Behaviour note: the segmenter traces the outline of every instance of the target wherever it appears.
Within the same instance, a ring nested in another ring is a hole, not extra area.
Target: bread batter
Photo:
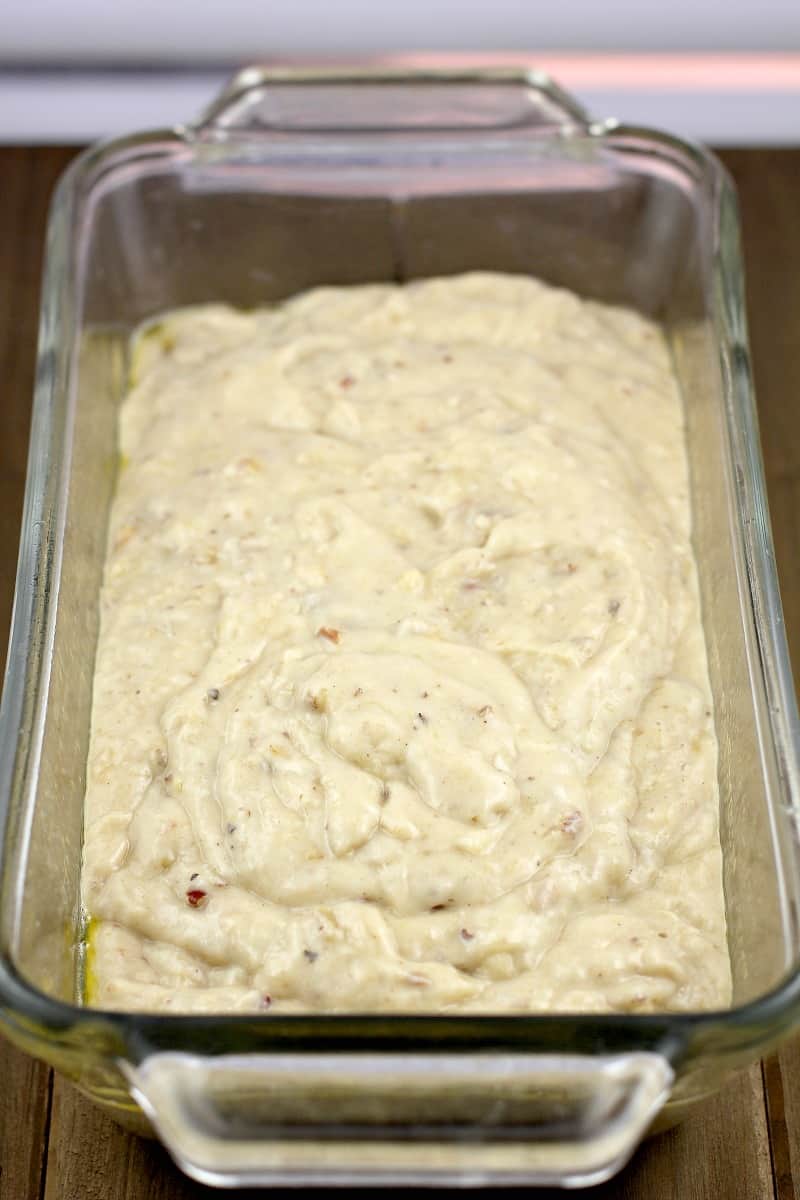
[[[91,1004],[108,1008],[189,1011],[638,1012],[718,1008],[730,999],[718,823],[715,735],[693,556],[682,406],[663,336],[648,320],[521,277],[478,273],[411,284],[315,289],[274,308],[245,313],[214,305],[174,312],[138,337],[120,423],[121,466],[105,569],[87,784],[83,894],[91,930]]]

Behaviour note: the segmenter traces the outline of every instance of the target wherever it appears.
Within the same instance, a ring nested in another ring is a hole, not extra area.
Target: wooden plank
[[[50,1089],[52,1073],[46,1065],[34,1060],[0,1039],[0,1168],[0,1200],[35,1200],[39,1197],[46,1152],[50,1105]]]
[[[62,1078],[55,1076],[50,1139],[44,1200],[185,1200],[206,1194],[219,1197],[220,1193],[205,1189],[189,1181],[175,1168],[160,1144],[127,1133]]]
[[[764,1063],[764,1076],[778,1200],[800,1200],[800,1038],[794,1037]],[[768,478],[770,507],[781,587],[785,623],[792,657],[795,680],[800,680],[800,478],[773,475]],[[796,361],[786,379],[800,380],[800,343],[794,353]],[[794,443],[800,446],[800,419]],[[798,415],[797,400],[787,398]],[[800,180],[797,199],[800,205]],[[795,317],[800,322],[800,310]]]
[[[768,1200],[774,1195],[760,1065],[756,1065],[675,1129],[648,1141],[621,1176],[601,1187],[568,1193],[578,1200],[743,1200]],[[67,1083],[56,1076],[53,1105],[51,1143],[44,1200],[182,1200],[220,1195],[185,1179],[158,1144],[124,1132]],[[562,1192],[536,1191],[536,1197],[564,1197]],[[266,1193],[246,1191],[236,1193],[244,1199]]]
[[[800,238],[797,231],[797,218],[800,205],[800,152],[791,149],[728,150],[720,155],[731,173],[739,193],[746,274],[749,329],[761,424],[761,438],[769,482],[784,476],[800,477],[800,423],[796,393],[800,358],[797,323],[800,318]]]
[[[194,1200],[219,1198],[222,1193],[189,1180],[175,1166],[164,1149],[157,1141],[136,1136],[125,1131],[62,1078],[55,1076],[51,1132],[46,1185],[43,1200]],[[242,1190],[234,1194],[241,1200],[254,1200],[267,1194],[262,1191]]]
[[[783,1081],[782,1060],[786,1062],[785,1055],[773,1054],[763,1062],[763,1074],[767,1107],[767,1116],[776,1200],[794,1200],[798,1193],[793,1182],[793,1161],[796,1157],[796,1147],[792,1143],[786,1106],[786,1092]],[[787,1050],[788,1054],[797,1053],[797,1044],[793,1043]]]
[[[30,149],[15,147],[0,149],[0,378],[2,382],[2,437],[0,441],[0,635],[4,640],[10,618],[25,475],[39,312],[39,294],[46,219],[50,197],[55,182],[76,151],[70,148]]]
[[[75,151],[62,149],[33,151],[22,148],[0,149],[0,378],[3,382],[0,448],[0,661],[5,661],[5,641],[11,613],[26,459],[38,316],[38,298],[46,212],[53,183]],[[34,1061],[0,1040],[0,1200],[35,1200],[40,1193],[49,1117],[51,1073],[45,1065]]]
[[[800,396],[800,242],[797,220],[800,209],[800,151],[729,151],[723,156],[739,190],[746,264],[749,328],[771,515],[787,635],[796,680],[800,679]],[[800,1200],[800,1039],[794,1038],[765,1063],[764,1071],[777,1194],[779,1200]]]
[[[776,1193],[779,1200],[800,1200],[800,1038],[795,1037],[785,1044],[776,1055],[766,1061],[764,1071],[769,1122],[775,1165]],[[784,613],[796,680],[800,679],[800,478],[779,478],[770,482],[770,503],[776,547],[776,556],[780,572]],[[800,377],[800,341],[793,352],[796,361],[788,378],[796,380]],[[800,415],[795,399],[791,404],[797,414],[798,428],[795,438],[800,444]],[[800,184],[797,197],[800,204]],[[800,321],[800,310],[795,317]]]
[[[771,1159],[760,1064],[755,1064],[750,1070],[740,1075],[675,1129],[645,1144],[629,1166],[618,1178],[601,1188],[584,1192],[585,1200],[703,1200],[768,1200],[774,1195]]]

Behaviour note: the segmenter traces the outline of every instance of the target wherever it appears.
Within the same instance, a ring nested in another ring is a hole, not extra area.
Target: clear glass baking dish
[[[142,1128],[147,1118],[186,1172],[210,1183],[590,1183],[617,1171],[656,1118],[667,1123],[786,1033],[800,1013],[798,725],[773,558],[748,359],[735,196],[722,166],[705,150],[651,131],[591,121],[575,102],[535,71],[248,71],[242,72],[196,125],[129,137],[88,151],[67,171],[55,195],[48,234],[35,403],[14,616],[0,719],[0,1028],[19,1045],[54,1064],[120,1118]],[[697,555],[720,749],[721,825],[734,992],[731,1011],[682,1015],[190,1017],[98,1012],[79,1006],[84,939],[79,893],[84,773],[106,521],[116,473],[116,409],[125,384],[127,340],[141,320],[178,305],[219,299],[244,307],[271,302],[314,284],[406,279],[476,268],[530,273],[605,301],[629,304],[664,321],[686,405]]]

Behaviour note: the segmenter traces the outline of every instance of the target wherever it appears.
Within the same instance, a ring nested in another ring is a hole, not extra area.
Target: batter
[[[104,578],[86,798],[83,898],[90,925],[89,1003],[100,1007],[185,1012],[573,1012],[695,1010],[727,1005],[730,995],[718,826],[716,743],[693,556],[682,406],[663,337],[646,319],[522,277],[478,273],[417,283],[314,289],[277,307],[244,314],[218,305],[176,311],[137,337],[132,384],[120,416],[121,465]]]

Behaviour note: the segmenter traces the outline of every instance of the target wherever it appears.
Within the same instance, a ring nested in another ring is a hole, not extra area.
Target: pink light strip
[[[545,50],[541,52],[453,53],[413,53],[381,56],[379,61],[388,65],[411,66],[528,65],[540,69],[565,86],[668,91],[800,91],[800,53],[743,53],[672,54],[650,53],[632,54],[576,53]]]

